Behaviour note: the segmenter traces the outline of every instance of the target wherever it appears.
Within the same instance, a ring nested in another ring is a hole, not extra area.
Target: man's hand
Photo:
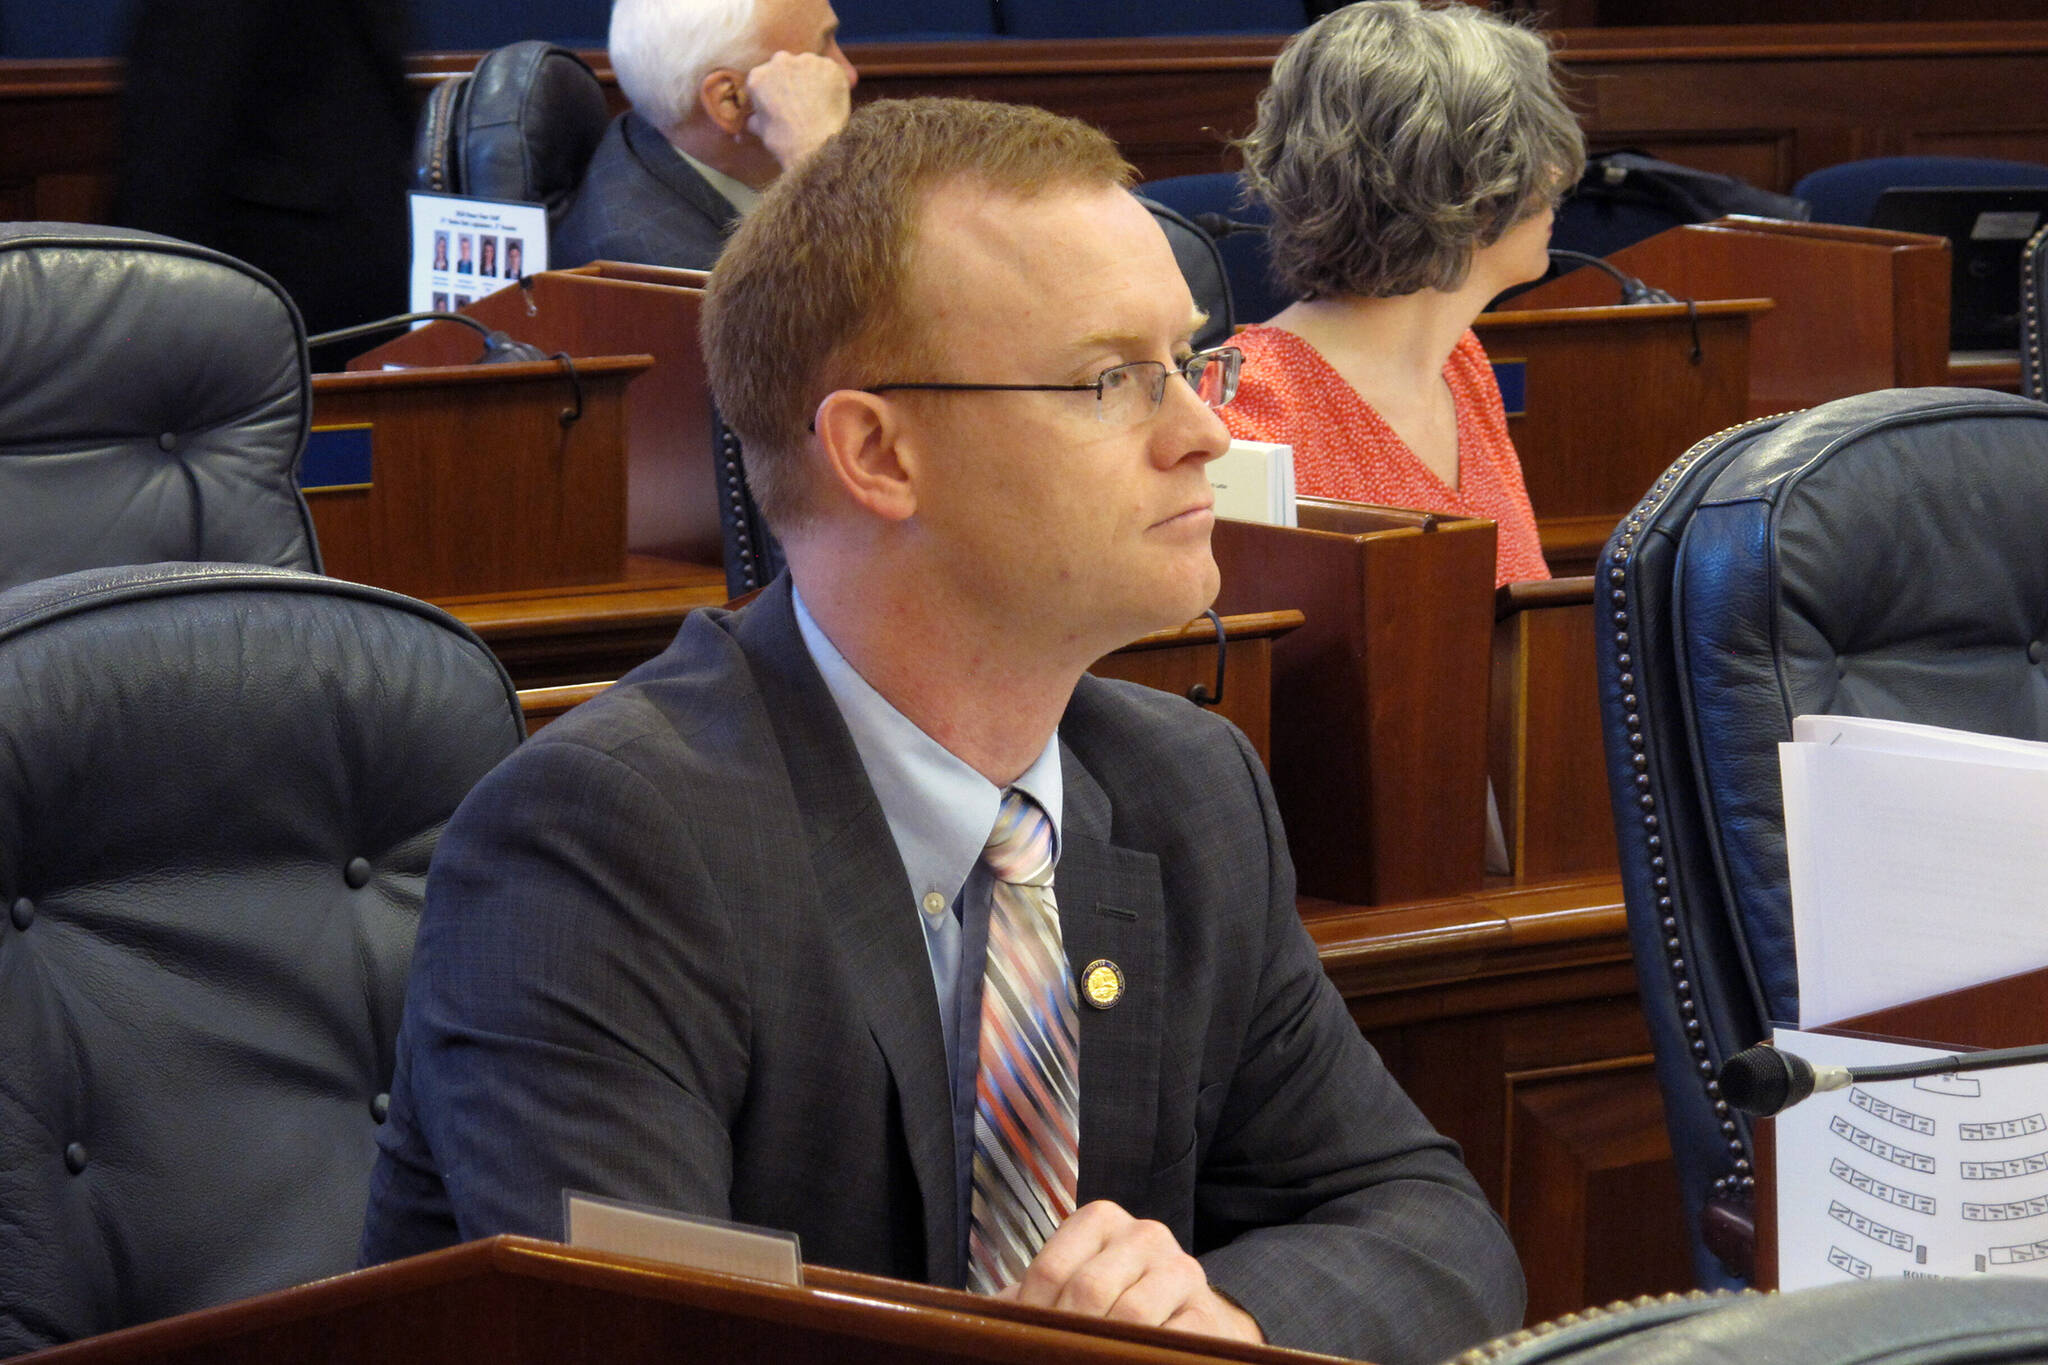
[[[747,73],[746,85],[749,107],[747,127],[786,171],[842,128],[849,117],[851,87],[845,67],[827,56],[780,51]]]
[[[1076,1211],[1042,1247],[1022,1279],[996,1296],[1026,1304],[1252,1342],[1264,1342],[1262,1330],[1250,1315],[1211,1289],[1201,1264],[1182,1250],[1165,1224],[1135,1218],[1114,1202],[1098,1200]]]

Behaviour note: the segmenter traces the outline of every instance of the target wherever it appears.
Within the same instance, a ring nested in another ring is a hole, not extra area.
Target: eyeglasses
[[[1162,405],[1169,374],[1178,373],[1207,405],[1217,409],[1230,402],[1236,393],[1244,354],[1236,347],[1224,347],[1196,353],[1174,366],[1158,361],[1131,362],[1105,370],[1092,382],[1083,384],[986,384],[939,382],[901,382],[869,386],[858,391],[875,394],[902,390],[960,392],[999,391],[1038,392],[1095,392],[1097,421],[1128,426],[1149,419]]]

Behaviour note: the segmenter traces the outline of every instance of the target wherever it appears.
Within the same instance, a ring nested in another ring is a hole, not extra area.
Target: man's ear
[[[708,72],[699,86],[699,104],[713,124],[726,134],[736,137],[743,133],[752,111],[744,73],[726,68],[718,68]]]
[[[915,455],[906,442],[909,435],[898,408],[882,396],[851,390],[836,390],[824,396],[814,414],[815,428],[828,477],[836,484],[839,494],[874,516],[893,521],[907,520],[916,510]]]

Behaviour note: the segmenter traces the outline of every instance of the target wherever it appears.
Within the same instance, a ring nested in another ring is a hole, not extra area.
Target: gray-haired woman
[[[1248,187],[1270,207],[1273,271],[1299,301],[1235,339],[1247,356],[1242,385],[1225,416],[1236,436],[1293,444],[1300,492],[1492,518],[1501,525],[1497,582],[1547,577],[1532,513],[1490,366],[1469,325],[1494,294],[1544,273],[1555,197],[1577,178],[1584,161],[1584,138],[1560,91],[1550,50],[1540,35],[1466,4],[1363,0],[1327,16],[1289,42],[1259,103],[1257,126],[1242,143]]]

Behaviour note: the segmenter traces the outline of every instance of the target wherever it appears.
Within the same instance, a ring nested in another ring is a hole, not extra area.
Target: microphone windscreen
[[[1803,1067],[1805,1084],[1801,1087],[1798,1071],[1791,1064],[1795,1059],[1766,1044],[1760,1044],[1735,1055],[1722,1066],[1718,1076],[1721,1097],[1736,1108],[1753,1116],[1768,1116],[1776,1113],[1812,1092],[1811,1067]]]

